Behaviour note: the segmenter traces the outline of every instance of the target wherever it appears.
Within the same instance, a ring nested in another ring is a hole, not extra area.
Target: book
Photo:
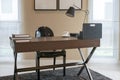
[[[30,37],[30,35],[28,34],[12,34],[12,37],[19,38],[23,38]]]
[[[12,39],[17,40],[28,40],[33,38],[29,35],[27,34],[12,34]]]
[[[29,40],[33,38],[31,37],[16,37],[11,39],[15,40]]]
[[[31,40],[16,40],[16,42],[29,42]]]

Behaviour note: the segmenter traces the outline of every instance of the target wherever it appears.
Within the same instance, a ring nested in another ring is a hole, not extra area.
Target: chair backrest
[[[42,26],[43,27],[39,27],[37,31],[35,33],[35,37],[50,37],[54,36],[54,34],[52,30],[48,27]]]

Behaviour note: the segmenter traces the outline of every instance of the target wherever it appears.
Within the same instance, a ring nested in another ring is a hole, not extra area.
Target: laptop
[[[80,39],[98,39],[102,38],[102,24],[100,23],[85,23],[83,24],[83,28],[82,33],[81,31],[78,37]]]

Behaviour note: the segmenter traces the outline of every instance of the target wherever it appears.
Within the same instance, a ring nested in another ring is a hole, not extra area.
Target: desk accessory
[[[80,33],[78,37],[78,39],[98,39],[102,38],[102,24],[100,23],[83,23],[83,29],[84,30],[80,31]]]

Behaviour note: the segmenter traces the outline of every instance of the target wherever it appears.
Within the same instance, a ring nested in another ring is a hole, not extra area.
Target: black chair
[[[66,51],[64,50],[56,51],[58,50],[54,50],[50,51],[36,51],[36,65],[37,67],[40,66],[40,60],[39,62],[40,58],[53,58],[54,60],[53,61],[53,65],[55,65],[56,61],[56,57],[64,56],[63,57],[63,64],[67,63],[66,62]],[[36,38],[45,37],[53,37],[54,35],[53,31],[49,28],[47,27],[41,26],[43,27],[39,27],[37,31],[36,29],[35,36]],[[65,76],[65,65],[63,68],[63,76]],[[39,69],[37,71],[39,77],[40,73],[40,70]],[[52,69],[55,70],[55,68]]]

